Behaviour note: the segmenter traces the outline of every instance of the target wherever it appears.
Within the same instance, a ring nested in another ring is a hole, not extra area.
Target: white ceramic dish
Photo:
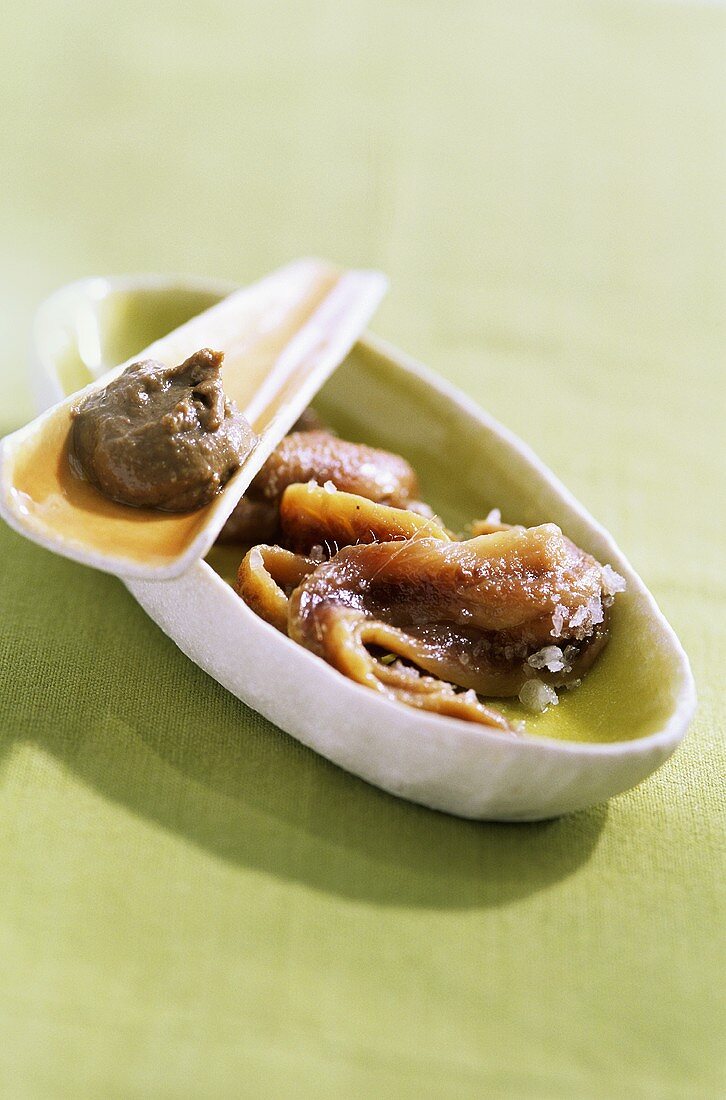
[[[650,594],[608,535],[525,445],[464,396],[395,349],[369,335],[360,341],[318,395],[316,406],[342,435],[401,451],[422,474],[424,495],[455,527],[497,505],[510,521],[531,524],[551,520],[601,561],[610,563],[627,578],[628,589],[615,603],[610,644],[582,685],[541,717],[524,716],[528,732],[515,738],[473,724],[411,709],[385,699],[349,680],[261,620],[239,599],[221,574],[237,563],[217,550],[209,561],[198,561],[180,577],[165,581],[126,580],[130,592],[184,653],[235,695],[302,742],[349,771],[396,795],[464,817],[509,821],[541,819],[588,807],[636,785],[665,761],[683,737],[695,706],[694,685],[686,656]],[[33,379],[40,409],[48,406],[184,320],[235,288],[213,281],[142,276],[88,280],[62,289],[40,308],[35,325]]]

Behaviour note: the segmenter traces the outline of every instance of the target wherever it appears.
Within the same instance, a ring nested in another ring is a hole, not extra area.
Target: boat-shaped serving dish
[[[468,398],[380,339],[366,334],[315,397],[315,409],[341,436],[402,453],[419,472],[424,497],[455,530],[499,507],[507,520],[528,525],[554,521],[578,544],[627,578],[627,589],[614,603],[609,644],[578,690],[562,693],[559,705],[538,716],[513,703],[500,708],[526,725],[519,736],[508,736],[473,723],[408,708],[356,684],[269,625],[248,608],[230,587],[242,552],[219,546],[177,578],[159,581],[125,579],[128,590],[185,654],[236,696],[321,755],[390,793],[464,817],[512,821],[544,819],[593,805],[636,785],[665,761],[683,737],[694,708],[695,694],[687,657],[651,595],[608,535],[527,447]],[[236,289],[219,281],[141,276],[85,280],[58,291],[39,309],[34,330],[33,384],[40,412]]]

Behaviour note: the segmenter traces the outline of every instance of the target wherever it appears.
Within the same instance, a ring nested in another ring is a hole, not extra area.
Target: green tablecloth
[[[645,577],[691,654],[701,707],[685,747],[656,777],[604,807],[545,825],[508,826],[469,824],[397,801],[337,770],[260,719],[193,667],[151,623],[117,581],[56,558],[0,529],[0,1094],[9,1097],[716,1097],[725,1088],[718,1045],[725,1021],[717,973],[723,964],[723,748],[717,692],[726,658],[719,502],[726,291],[725,10],[710,5],[607,2],[351,2],[162,4],[32,0],[3,11],[8,50],[0,73],[3,429],[18,425],[32,411],[23,373],[31,310],[47,291],[82,274],[160,269],[207,273],[245,282],[305,252],[386,269],[393,288],[374,328],[450,377],[528,440],[615,535]]]

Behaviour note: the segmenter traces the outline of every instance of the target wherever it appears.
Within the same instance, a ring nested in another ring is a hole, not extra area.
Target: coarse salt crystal
[[[536,679],[532,679],[525,682],[519,693],[519,699],[526,708],[536,713],[542,713],[551,705],[557,705],[559,701],[557,694],[552,687]]]
[[[603,622],[605,618],[601,600],[594,596],[588,607],[591,626],[597,625]]]
[[[547,646],[534,653],[527,659],[527,663],[533,668],[538,669],[546,669],[551,672],[557,672],[565,669],[566,665],[563,652],[558,646]]]
[[[602,567],[602,580],[603,590],[606,595],[613,595],[619,592],[625,591],[627,586],[625,579],[608,564]]]
[[[553,628],[552,633],[553,637],[558,637],[562,635],[563,631],[563,627],[566,621],[568,612],[566,608],[560,604],[555,609],[552,616],[553,624]]]

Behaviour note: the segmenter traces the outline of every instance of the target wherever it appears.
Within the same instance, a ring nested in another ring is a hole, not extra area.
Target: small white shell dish
[[[501,709],[524,722],[524,732],[515,737],[469,722],[409,708],[353,682],[257,616],[230,587],[242,552],[219,546],[180,575],[164,581],[122,577],[132,596],[187,656],[244,703],[335,764],[394,795],[465,818],[507,821],[539,820],[590,807],[635,786],[660,766],[673,752],[684,735],[695,708],[695,691],[687,657],[649,592],[610,537],[527,447],[462,393],[383,341],[366,333],[313,397],[314,408],[341,436],[401,453],[420,474],[423,498],[455,529],[497,507],[512,524],[556,523],[578,545],[625,576],[628,589],[614,601],[609,644],[578,690],[562,693],[560,704],[539,715],[528,714],[516,702]],[[34,325],[32,375],[38,411],[48,408],[238,288],[210,279],[141,276],[86,279],[57,291],[39,308]]]

